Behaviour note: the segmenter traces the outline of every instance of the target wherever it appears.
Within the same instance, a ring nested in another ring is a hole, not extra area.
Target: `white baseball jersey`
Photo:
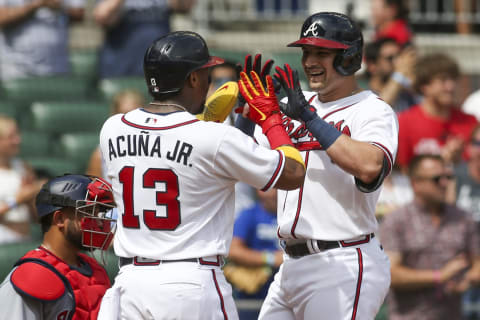
[[[126,114],[114,115],[105,122],[100,134],[100,147],[106,167],[107,177],[111,180],[119,214],[114,243],[115,254],[122,257],[138,256],[152,259],[175,260],[217,255],[227,255],[232,238],[234,217],[234,190],[236,181],[243,181],[257,188],[267,190],[275,184],[283,169],[285,158],[283,153],[257,145],[253,140],[234,127],[217,123],[200,121],[188,112],[176,112],[165,114],[150,113],[142,109],[137,109]]]
[[[331,240],[347,240],[375,232],[378,226],[375,216],[375,208],[380,192],[380,188],[370,193],[361,192],[356,186],[354,177],[335,164],[312,135],[306,128],[304,124],[286,117],[283,124],[297,149],[301,151],[307,170],[304,186],[294,191],[279,191],[278,198],[278,218],[279,229],[278,234],[282,238]],[[308,102],[316,108],[319,116],[336,127],[340,131],[355,140],[368,142],[378,147],[385,153],[390,169],[393,165],[397,150],[398,122],[395,114],[390,106],[370,91],[363,91],[357,94],[330,103],[321,103],[315,92],[303,92]],[[262,140],[262,144],[267,140],[257,134],[257,140]],[[288,101],[286,97],[284,102]]]

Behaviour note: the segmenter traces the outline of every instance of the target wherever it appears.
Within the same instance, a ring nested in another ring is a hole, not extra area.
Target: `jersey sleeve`
[[[398,146],[398,133],[399,129],[397,116],[396,115],[390,106],[378,98],[370,97],[366,108],[362,109],[357,115],[359,119],[355,123],[352,134],[352,139],[367,142],[380,148],[383,152],[388,162],[389,168],[388,172],[390,172],[394,163]]]
[[[30,299],[26,301],[16,292],[11,283],[9,279],[10,277],[10,273],[5,280],[0,286],[0,300],[2,304],[9,307],[1,309],[3,310],[0,313],[0,320],[9,320],[13,319],[24,320],[28,320],[45,319],[41,313],[42,307],[42,302]]]
[[[12,270],[0,287],[0,300],[9,306],[7,312],[0,312],[0,320],[7,319],[68,319],[71,314],[75,311],[75,299],[70,287],[66,287],[63,280],[59,277],[58,271],[54,271],[54,268],[41,261],[38,263],[29,261],[21,264]]]
[[[258,189],[265,191],[273,187],[282,173],[285,163],[285,157],[283,153],[279,151],[269,149],[259,145],[253,140],[234,127],[228,127],[215,155],[214,164],[220,172],[222,174],[235,180],[244,182]]]

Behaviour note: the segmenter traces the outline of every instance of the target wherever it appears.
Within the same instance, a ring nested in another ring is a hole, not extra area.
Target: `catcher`
[[[105,292],[110,286],[110,281],[104,268],[99,265],[96,260],[80,252],[83,248],[106,250],[112,240],[115,223],[109,216],[114,206],[111,186],[102,179],[81,175],[65,175],[65,176],[53,178],[43,186],[36,198],[37,212],[43,234],[43,241],[39,247],[26,253],[15,265],[0,287],[0,300],[4,306],[0,315],[1,320],[22,319],[97,319],[101,300]]]

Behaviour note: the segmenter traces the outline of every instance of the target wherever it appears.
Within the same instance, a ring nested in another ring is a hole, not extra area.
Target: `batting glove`
[[[253,81],[253,84],[252,82],[245,72],[241,72],[240,76],[241,78],[238,83],[239,85],[239,91],[250,107],[247,117],[251,120],[264,128],[264,124],[268,118],[275,114],[280,114],[280,111],[277,99],[274,91],[272,79],[270,75],[266,76],[267,91],[264,87],[258,75],[255,71],[251,71],[250,76]]]
[[[240,70],[247,74],[250,78],[250,72],[252,71],[256,72],[259,76],[262,84],[265,88],[267,85],[266,76],[270,74],[274,61],[275,60],[269,59],[265,62],[262,69],[262,64],[261,62],[262,58],[261,54],[256,54],[252,65],[252,55],[248,54],[245,57],[245,62],[243,68],[243,70],[241,65],[238,66]],[[241,95],[239,97],[239,108],[235,112],[239,113],[243,112],[243,107],[246,102]],[[250,80],[254,80],[251,77]]]
[[[279,82],[285,91],[288,98],[288,104],[282,103],[280,105],[282,112],[293,119],[307,121],[311,120],[316,114],[316,109],[308,104],[302,91],[297,70],[292,70],[289,64],[285,64],[283,69],[277,66],[276,69],[277,73],[274,75],[275,79]]]

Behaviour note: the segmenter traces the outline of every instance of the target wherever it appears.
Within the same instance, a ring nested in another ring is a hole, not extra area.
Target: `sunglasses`
[[[471,144],[475,146],[480,146],[480,140],[471,140],[470,143]]]
[[[439,184],[442,179],[451,180],[455,177],[452,175],[445,174],[443,175],[438,175],[430,177],[416,177],[416,179],[421,180],[428,180],[434,182],[435,184]]]

